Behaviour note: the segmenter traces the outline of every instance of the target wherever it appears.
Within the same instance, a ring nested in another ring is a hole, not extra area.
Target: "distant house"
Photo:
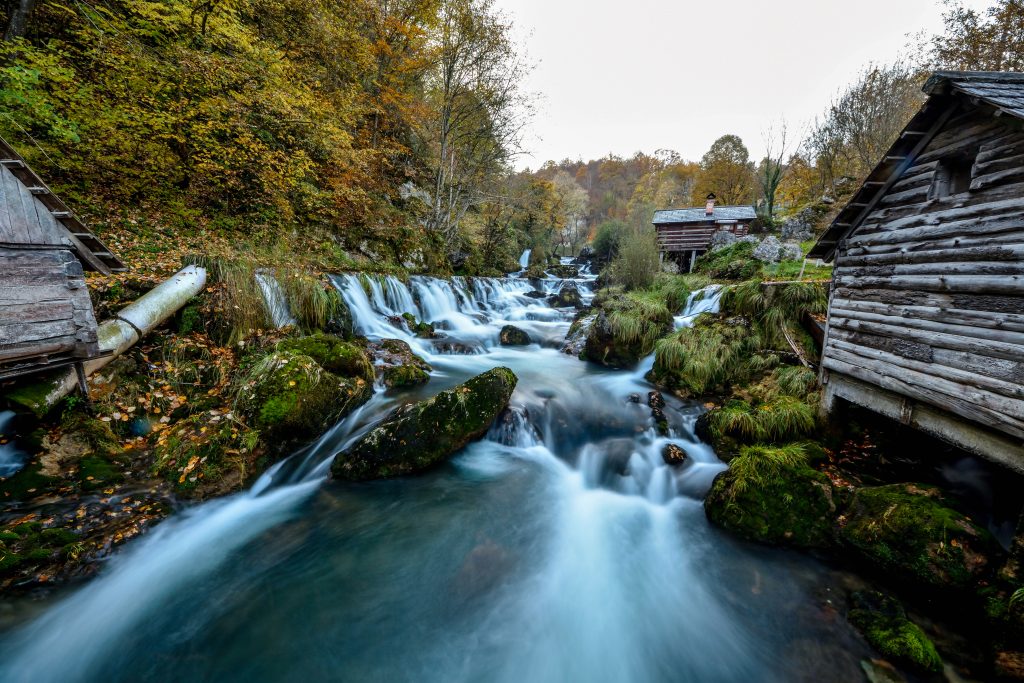
[[[696,257],[708,250],[714,233],[724,229],[738,236],[744,236],[748,234],[751,223],[756,219],[756,212],[752,206],[716,206],[716,196],[709,193],[705,207],[660,210],[655,212],[653,223],[657,233],[659,248],[663,256],[673,259],[688,270],[692,269]]]
[[[107,248],[42,181],[10,145],[0,138],[0,380],[49,368],[81,363],[99,355],[96,320],[84,279],[84,269],[107,273],[124,270],[124,266]]]
[[[826,410],[842,398],[938,436],[963,448],[1024,471],[1024,73],[937,72],[925,84],[926,102],[808,256],[835,262],[822,364]]]

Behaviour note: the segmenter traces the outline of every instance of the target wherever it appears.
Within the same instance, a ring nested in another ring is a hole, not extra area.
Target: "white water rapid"
[[[585,363],[559,351],[575,310],[550,307],[551,294],[572,285],[589,301],[593,281],[412,277],[407,283],[392,277],[339,275],[334,278],[361,336],[404,339],[434,367],[431,382],[409,394],[382,392],[311,447],[270,470],[249,492],[202,504],[173,516],[113,559],[100,575],[0,638],[0,680],[10,683],[215,681],[247,683],[345,681],[633,682],[791,680],[805,642],[834,642],[836,636],[805,610],[814,572],[736,545],[707,526],[701,498],[724,465],[692,432],[702,408],[667,397],[668,436],[657,435],[642,371],[613,371]],[[509,409],[485,439],[471,445],[448,464],[422,476],[360,485],[326,481],[332,455],[400,402],[428,396],[499,364],[511,367],[520,379]],[[677,324],[688,324],[699,311],[717,310],[718,290],[692,296]],[[401,313],[433,323],[444,337],[423,340],[407,332]],[[528,332],[532,345],[503,348],[497,334],[508,323]],[[661,455],[667,443],[685,449],[687,463],[669,467]],[[858,646],[844,643],[856,672]]]

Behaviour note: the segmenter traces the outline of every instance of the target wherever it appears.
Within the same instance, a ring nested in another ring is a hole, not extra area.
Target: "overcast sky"
[[[801,129],[826,107],[833,95],[869,62],[889,62],[905,49],[910,35],[923,30],[932,33],[942,28],[939,0],[645,0],[496,0],[515,22],[519,40],[537,65],[526,86],[543,97],[525,144],[532,154],[519,160],[517,166],[536,168],[546,160],[599,158],[611,152],[623,156],[664,148],[678,151],[684,158],[698,160],[716,138],[728,132],[740,135],[757,159],[763,152],[762,134],[768,124],[785,116],[792,129]],[[966,0],[965,5],[981,9],[990,4],[985,0]]]

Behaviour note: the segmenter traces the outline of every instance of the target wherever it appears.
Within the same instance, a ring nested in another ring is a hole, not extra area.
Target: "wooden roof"
[[[711,215],[707,215],[705,206],[689,208],[657,210],[652,221],[654,225],[673,224],[700,223],[723,221],[751,221],[756,219],[756,212],[752,206],[715,206]]]
[[[126,267],[49,188],[16,151],[0,137],[0,244],[16,247],[51,246],[67,246],[73,250],[85,268],[107,274],[114,271],[125,271]]]
[[[909,168],[956,111],[968,106],[988,105],[995,108],[997,114],[1005,114],[1024,119],[1024,74],[1004,72],[963,72],[941,71],[933,73],[922,89],[929,97],[847,205],[842,210],[807,256],[830,261],[834,256],[839,243],[855,231],[905,171]]]

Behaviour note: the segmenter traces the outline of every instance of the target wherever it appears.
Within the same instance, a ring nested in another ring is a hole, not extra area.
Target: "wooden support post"
[[[89,398],[88,385],[84,365],[81,361],[74,364],[77,380],[78,388],[83,398],[88,402]]]
[[[693,271],[696,259],[697,252],[698,251],[694,250],[689,253],[691,253],[690,264],[688,272],[692,273]]]

